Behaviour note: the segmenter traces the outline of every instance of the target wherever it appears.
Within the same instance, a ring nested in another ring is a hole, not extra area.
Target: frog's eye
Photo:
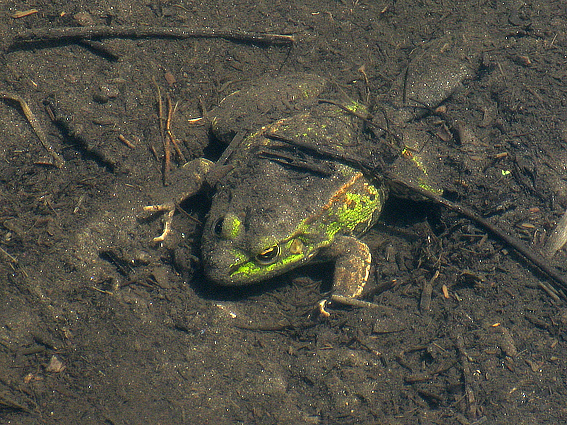
[[[275,245],[257,254],[256,258],[258,262],[259,263],[263,265],[267,265],[271,264],[275,262],[279,254],[279,245]]]
[[[222,234],[224,220],[225,219],[221,217],[214,223],[213,230],[216,236],[221,236]]]

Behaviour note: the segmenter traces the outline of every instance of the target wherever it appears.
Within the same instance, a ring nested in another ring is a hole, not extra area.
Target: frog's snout
[[[237,253],[218,249],[214,250],[215,251],[203,253],[203,263],[206,277],[210,280],[220,285],[229,286],[243,285],[247,283],[234,278],[231,274],[231,271],[234,270],[235,264],[242,263],[242,256]]]

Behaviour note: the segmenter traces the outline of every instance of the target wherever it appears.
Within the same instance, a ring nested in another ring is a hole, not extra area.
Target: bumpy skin
[[[359,295],[368,277],[370,258],[368,247],[356,238],[374,224],[380,213],[387,194],[384,187],[368,180],[357,170],[344,164],[316,157],[306,152],[299,152],[285,143],[265,136],[275,135],[296,141],[318,144],[341,151],[353,146],[359,139],[360,119],[333,105],[322,104],[314,106],[308,111],[276,122],[249,136],[229,160],[232,170],[218,182],[209,215],[203,233],[202,250],[205,272],[211,280],[224,285],[245,285],[275,276],[317,258],[337,262],[334,289],[340,296],[355,297]],[[292,157],[295,165],[290,165],[279,157],[279,152]],[[360,105],[353,102],[350,107],[360,109]]]

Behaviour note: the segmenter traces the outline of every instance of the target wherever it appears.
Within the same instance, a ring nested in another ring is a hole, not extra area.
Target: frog
[[[229,159],[230,171],[217,182],[211,206],[203,230],[201,250],[205,274],[210,280],[223,285],[246,285],[266,280],[313,261],[334,261],[333,293],[337,297],[356,298],[361,294],[370,273],[371,255],[369,247],[358,238],[377,222],[388,194],[388,188],[381,182],[372,180],[351,165],[299,151],[285,142],[283,138],[341,151],[358,145],[360,119],[349,111],[364,113],[365,108],[357,102],[352,101],[343,105],[346,110],[332,104],[317,104],[307,111],[277,121],[261,128],[244,139],[240,147]]]
[[[211,118],[211,131],[222,141],[232,140],[217,164],[207,163],[208,173],[214,175],[212,202],[203,229],[201,244],[201,256],[205,276],[214,283],[225,286],[244,286],[264,281],[309,263],[329,262],[334,264],[332,295],[320,302],[320,313],[328,317],[325,307],[331,302],[343,303],[360,298],[369,279],[372,263],[370,247],[360,239],[378,220],[392,188],[382,179],[373,178],[352,164],[320,155],[305,146],[344,154],[369,155],[372,151],[362,132],[364,122],[369,115],[366,106],[349,98],[335,101],[321,100],[329,89],[329,80],[316,75],[300,73],[265,79],[246,90],[238,91],[224,99]],[[470,75],[467,67],[459,67],[441,90],[437,85],[433,94],[422,86],[415,94],[416,98],[425,97],[430,107],[437,105],[448,96],[463,79]],[[395,168],[428,189],[439,194],[440,189],[429,183],[426,156],[413,155],[412,159]],[[401,121],[413,120],[418,115],[393,104],[389,108],[397,110]],[[253,113],[247,114],[247,109],[264,111],[259,118]],[[269,119],[279,115],[284,117],[275,120]]]

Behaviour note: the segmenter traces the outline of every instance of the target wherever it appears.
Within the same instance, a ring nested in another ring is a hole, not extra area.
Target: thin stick
[[[0,91],[0,98],[4,99],[8,99],[19,103],[20,107],[28,122],[44,147],[52,157],[54,161],[54,165],[58,168],[62,168],[64,164],[64,160],[54,149],[47,139],[47,137],[37,119],[23,98],[17,95],[6,92]]]
[[[456,343],[459,354],[460,361],[463,372],[464,383],[467,406],[467,417],[474,419],[478,417],[478,406],[473,387],[474,381],[472,378],[471,368],[468,354],[466,353],[464,345],[464,340],[461,334],[458,334],[456,338]]]
[[[6,251],[0,247],[0,252],[1,256],[5,257],[8,261],[14,264],[17,264],[18,262],[18,261],[15,257],[11,255]]]
[[[118,137],[118,139],[128,147],[132,149],[135,149],[135,145],[123,135],[121,134],[119,134]]]
[[[167,132],[167,136],[168,136],[174,148],[179,161],[183,163],[187,162],[185,157],[182,152],[179,146],[179,144],[177,140],[174,136],[172,132],[169,129]]]
[[[161,94],[161,90],[155,79],[155,78],[152,77],[152,81],[156,88],[157,94],[156,96],[158,109],[158,117],[160,133],[161,137],[163,138],[165,134],[164,127],[165,120],[164,115],[163,100]]]
[[[75,27],[41,28],[32,29],[17,34],[14,39],[14,43],[25,43],[64,40],[79,40],[97,38],[175,38],[179,39],[196,38],[222,38],[230,40],[257,43],[289,45],[295,43],[295,37],[291,35],[258,33],[234,30],[221,30],[209,28],[196,29],[173,27],[114,26],[92,26],[88,27]]]
[[[169,181],[169,175],[171,163],[171,156],[170,139],[167,133],[169,132],[170,126],[173,110],[171,98],[167,92],[166,96],[167,106],[167,118],[165,128],[165,132],[163,140],[164,148],[164,155],[163,184],[167,185]]]

